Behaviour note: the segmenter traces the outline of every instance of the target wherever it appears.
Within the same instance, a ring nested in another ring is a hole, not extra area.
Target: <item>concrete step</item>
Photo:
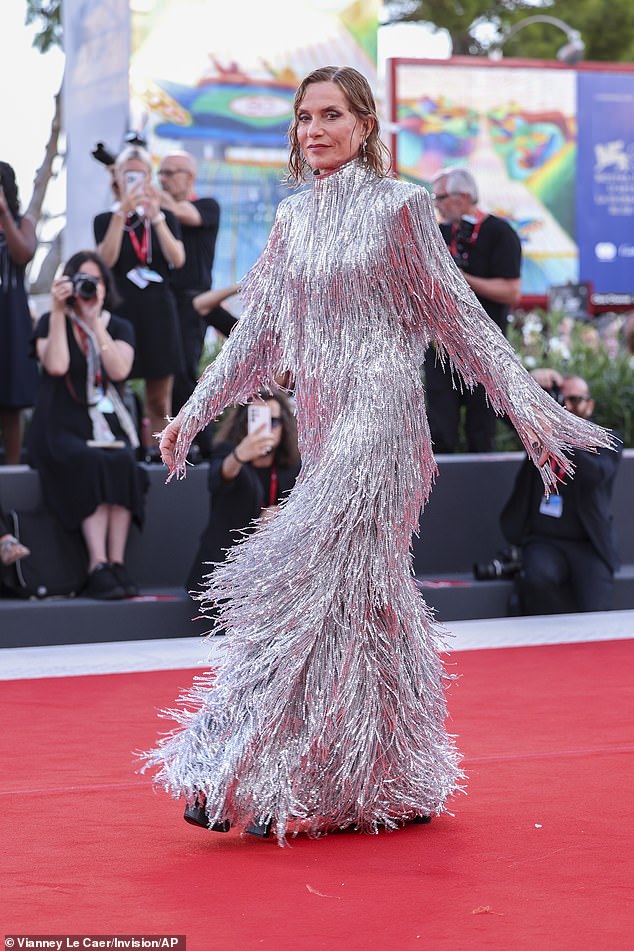
[[[499,579],[483,581],[475,580],[472,574],[467,572],[453,573],[444,573],[417,575],[416,580],[422,596],[427,604],[435,609],[437,618],[442,622],[477,619],[510,617],[509,603],[513,592],[513,581],[505,579]],[[616,575],[612,610],[634,610],[634,565],[630,564],[622,567]]]
[[[0,597],[0,647],[17,647],[106,642],[199,635],[209,630],[209,619],[196,619],[200,613],[198,604],[188,597],[183,589],[171,588],[145,589],[143,595],[137,598],[108,602],[79,597],[37,600],[25,600]]]

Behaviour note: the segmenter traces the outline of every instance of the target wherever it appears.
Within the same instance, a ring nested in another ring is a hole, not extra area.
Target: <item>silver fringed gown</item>
[[[177,444],[177,474],[182,475],[192,436],[229,404],[245,401],[285,369],[294,376],[302,469],[295,487],[276,515],[243,541],[214,572],[203,598],[216,607],[216,623],[227,633],[219,668],[198,678],[177,709],[165,713],[178,724],[146,757],[159,785],[191,802],[204,795],[210,823],[226,818],[241,828],[253,819],[272,820],[279,842],[298,828],[314,835],[350,826],[367,831],[395,827],[418,815],[439,814],[462,781],[457,752],[445,725],[441,633],[414,585],[409,544],[435,475],[420,372],[423,353],[431,340],[468,387],[481,381],[495,410],[507,413],[532,456],[534,435],[569,472],[565,449],[608,445],[609,434],[563,410],[530,378],[502,334],[484,312],[447,252],[424,189],[377,175],[357,159],[281,202],[266,249],[243,282],[244,313],[216,361],[207,369],[186,406]],[[554,485],[554,474],[549,466],[540,469],[547,489]]]

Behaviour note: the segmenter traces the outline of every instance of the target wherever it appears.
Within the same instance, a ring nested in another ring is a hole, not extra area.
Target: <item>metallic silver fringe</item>
[[[195,434],[227,405],[244,401],[272,382],[276,371],[290,370],[295,380],[302,469],[295,488],[276,515],[235,548],[211,576],[202,600],[217,610],[216,625],[228,634],[220,668],[196,679],[176,710],[163,712],[179,726],[146,755],[147,765],[160,768],[155,781],[176,796],[205,797],[211,824],[222,818],[243,826],[252,819],[273,819],[279,843],[298,828],[315,835],[351,825],[365,831],[396,827],[416,815],[441,813],[462,779],[453,739],[445,730],[444,673],[439,658],[443,634],[413,584],[409,545],[436,474],[419,368],[430,340],[470,388],[482,381],[495,411],[508,413],[532,458],[534,433],[567,471],[573,470],[565,450],[611,445],[609,434],[563,410],[526,373],[508,342],[486,315],[447,252],[424,189],[378,176],[356,160],[283,201],[266,248],[243,284],[245,311],[217,360],[206,370],[186,408],[177,446],[176,474],[184,477],[186,453]],[[547,490],[555,485],[548,465],[540,470]]]

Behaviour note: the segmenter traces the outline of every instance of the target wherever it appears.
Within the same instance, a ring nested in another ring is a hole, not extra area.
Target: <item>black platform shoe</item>
[[[270,836],[272,824],[272,819],[265,822],[259,822],[254,820],[249,825],[245,827],[245,833],[263,838],[267,838]]]
[[[184,816],[185,821],[191,824],[216,832],[229,832],[231,823],[227,820],[220,820],[210,826],[205,806],[198,803],[191,805],[187,805],[185,809]]]
[[[413,817],[410,821],[411,824],[427,824],[431,823],[432,819],[432,815],[420,815]]]

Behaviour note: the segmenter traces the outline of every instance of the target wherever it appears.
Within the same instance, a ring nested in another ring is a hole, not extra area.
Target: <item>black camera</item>
[[[92,151],[91,154],[96,160],[107,167],[110,167],[114,165],[117,157],[107,148],[103,142],[98,142]]]
[[[475,563],[473,566],[473,573],[476,580],[510,579],[516,576],[520,571],[522,567],[521,554],[519,549],[514,546],[510,546],[498,552],[496,556],[487,563]]]
[[[453,258],[458,267],[463,270],[466,270],[469,264],[469,259],[473,235],[477,220],[470,216],[462,216],[456,231],[453,237]]]
[[[91,300],[97,296],[98,283],[98,279],[91,275],[83,272],[78,272],[73,276],[72,281],[74,296],[79,297],[85,300]]]
[[[559,385],[554,381],[551,386],[546,389],[546,391],[555,401],[561,405],[563,405],[564,400],[563,399]]]

